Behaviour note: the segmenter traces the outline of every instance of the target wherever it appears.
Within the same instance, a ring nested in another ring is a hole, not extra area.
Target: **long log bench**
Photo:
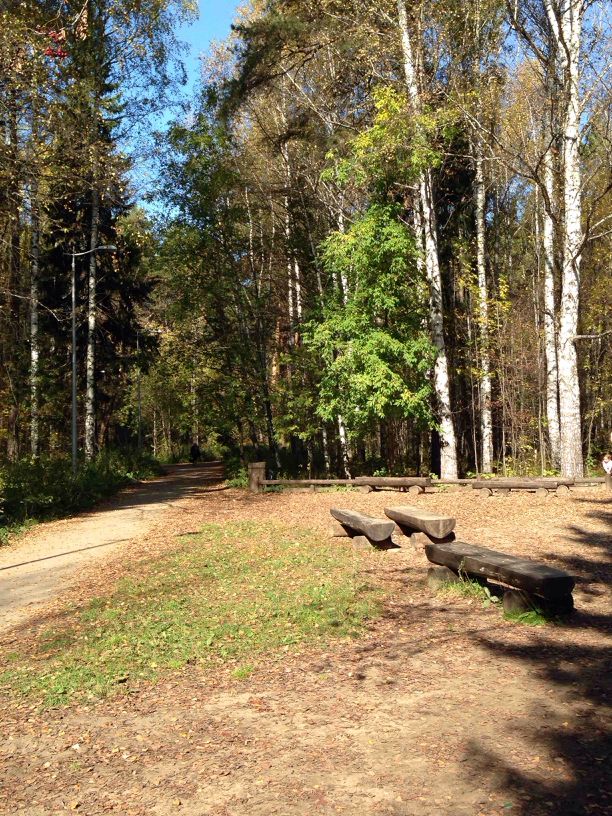
[[[469,483],[473,490],[479,491],[480,495],[487,497],[492,495],[494,490],[501,495],[507,495],[512,491],[518,490],[532,492],[541,497],[547,496],[552,491],[556,491],[557,495],[567,495],[570,491],[570,486],[574,485],[574,480],[568,480],[544,477],[536,479],[510,479],[506,478],[473,480]]]
[[[531,608],[541,608],[546,611],[562,613],[571,611],[573,607],[572,591],[575,585],[574,577],[561,570],[520,556],[512,555],[458,541],[426,544],[425,549],[428,560],[432,563],[451,570],[453,574],[474,578],[480,581],[491,579],[514,589],[504,593],[503,599],[504,609],[508,611],[525,611]]]
[[[385,477],[361,476],[355,478],[354,484],[361,487],[365,490],[379,490],[385,488],[393,488],[406,491],[413,494],[419,494],[424,492],[425,488],[431,485],[431,479],[428,477]]]

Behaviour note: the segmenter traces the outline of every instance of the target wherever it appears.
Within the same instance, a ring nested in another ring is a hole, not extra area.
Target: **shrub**
[[[20,524],[29,519],[45,519],[65,515],[92,506],[102,498],[112,495],[124,485],[161,473],[160,465],[148,455],[131,452],[105,451],[73,476],[70,459],[63,457],[44,457],[24,459],[16,463],[2,465],[0,469],[0,526]]]

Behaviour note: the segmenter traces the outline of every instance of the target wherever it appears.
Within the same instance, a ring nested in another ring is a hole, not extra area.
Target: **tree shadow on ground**
[[[503,745],[495,755],[473,740],[469,743],[467,763],[470,777],[487,777],[513,803],[508,812],[524,816],[604,814],[612,812],[612,777],[610,763],[612,748],[612,731],[610,727],[611,653],[609,637],[612,633],[612,618],[604,606],[595,611],[581,608],[563,624],[518,644],[495,639],[476,633],[473,640],[488,651],[492,658],[527,665],[534,676],[545,683],[549,698],[544,695],[520,726],[522,740],[534,756],[547,755],[559,768],[558,772],[528,772],[513,765],[512,758],[503,756]],[[571,557],[552,552],[549,556],[577,577],[579,591],[593,596],[592,603],[600,604],[612,577],[611,551],[612,539],[609,532],[595,532],[572,524],[568,531],[571,537],[579,546]],[[595,510],[586,517],[612,528],[612,514]]]

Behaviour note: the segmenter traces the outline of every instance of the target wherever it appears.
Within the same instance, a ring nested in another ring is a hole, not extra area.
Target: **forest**
[[[612,8],[609,0],[259,0],[239,9],[231,34],[203,56],[196,94],[185,95],[177,26],[196,12],[191,0],[6,0],[0,12],[0,466],[5,482],[18,469],[45,468],[72,480],[105,457],[149,455],[160,461],[179,460],[195,440],[208,458],[225,458],[234,468],[263,458],[275,474],[434,474],[447,479],[477,474],[582,476],[598,470],[612,431]]]

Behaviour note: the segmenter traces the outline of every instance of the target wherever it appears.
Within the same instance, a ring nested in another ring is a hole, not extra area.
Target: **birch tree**
[[[581,192],[580,133],[581,101],[580,96],[580,69],[582,25],[586,0],[545,0],[546,9],[556,49],[560,55],[562,74],[562,152],[563,198],[561,299],[559,313],[558,359],[561,475],[581,478],[583,474],[582,432],[580,401],[580,388],[575,338],[578,333],[581,258],[583,247]]]
[[[437,226],[433,199],[431,170],[422,169],[417,180],[417,197],[423,231],[420,237],[425,260],[425,268],[430,291],[429,316],[433,343],[438,351],[433,373],[434,389],[438,405],[441,442],[441,478],[456,479],[458,474],[457,451],[455,433],[452,416],[449,373],[444,334],[442,279],[438,254]],[[418,52],[414,49],[409,26],[405,0],[398,0],[397,9],[403,59],[404,76],[413,114],[417,119],[421,112],[421,97],[419,76],[416,69],[423,65],[418,58]]]

